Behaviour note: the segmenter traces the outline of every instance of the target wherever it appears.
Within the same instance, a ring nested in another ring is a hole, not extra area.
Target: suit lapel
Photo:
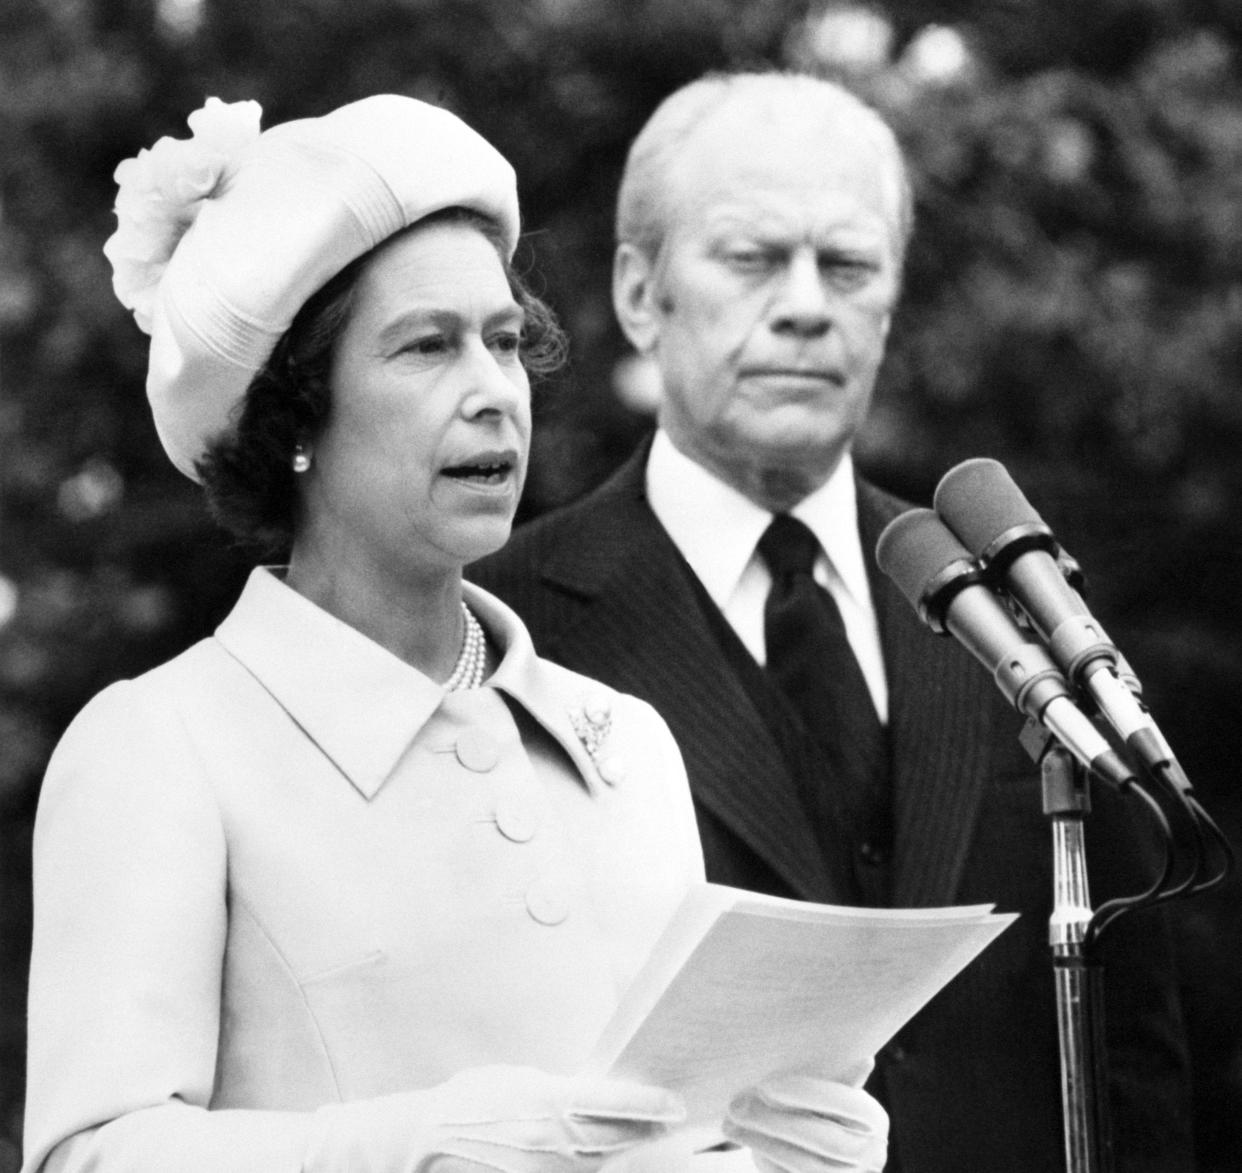
[[[865,483],[859,483],[860,532],[869,564],[890,690],[890,736],[893,749],[892,776],[894,790],[895,846],[894,904],[902,906],[952,903],[956,895],[992,764],[993,722],[998,708],[987,672],[950,638],[937,636],[924,626],[905,598],[875,567],[873,553],[881,528],[905,506]]]
[[[696,799],[733,831],[803,898],[823,899],[832,891],[821,854],[777,745],[705,621],[681,555],[648,508],[644,488],[645,444],[608,485],[570,543],[560,545],[541,569],[545,583],[565,598],[565,613],[556,633],[544,638],[544,655],[647,698],[673,729],[694,785]]]
[[[672,727],[694,783],[696,798],[806,899],[838,899],[781,752],[704,619],[683,559],[645,502],[644,472],[648,446],[644,444],[578,517],[578,524],[549,554],[540,570],[543,583],[560,599],[555,629],[542,633],[539,650],[549,658],[648,699]],[[874,563],[873,548],[881,528],[905,506],[862,481],[858,487],[860,533],[868,562],[889,683],[895,832],[893,901],[898,907],[950,903],[956,896],[990,771],[998,705],[988,673],[951,639],[934,636]]]

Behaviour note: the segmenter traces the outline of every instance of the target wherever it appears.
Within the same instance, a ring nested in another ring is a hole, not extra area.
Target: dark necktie
[[[813,579],[813,567],[821,547],[807,525],[788,515],[776,515],[757,546],[773,577],[764,612],[767,672],[799,711],[809,733],[825,749],[842,790],[835,798],[854,817],[869,823],[871,810],[882,797],[886,779],[886,738],[864,678],[847,638],[842,616],[832,596]]]

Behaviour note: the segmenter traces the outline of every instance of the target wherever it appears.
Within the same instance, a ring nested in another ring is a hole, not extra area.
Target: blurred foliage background
[[[1242,796],[1235,771],[1242,718],[1242,170],[1242,6],[1230,0],[901,0],[867,6],[798,0],[7,0],[0,16],[0,1173],[18,1169],[31,827],[42,766],[67,720],[103,684],[142,671],[210,631],[233,600],[247,568],[158,449],[142,392],[146,341],[112,296],[101,246],[110,231],[116,162],[165,134],[186,137],[185,116],[208,96],[261,101],[265,125],[322,112],[369,92],[399,91],[448,105],[491,139],[517,166],[528,233],[521,256],[575,340],[570,370],[541,394],[526,517],[580,494],[613,469],[648,424],[651,374],[627,358],[608,301],[612,200],[627,144],[661,96],[710,67],[789,65],[843,77],[886,113],[909,151],[920,209],[906,292],[859,461],[879,482],[924,504],[944,470],[969,455],[1002,459],[1087,572],[1093,605],[1144,681],[1148,700],[1210,810],[1242,842]],[[1242,884],[1176,907],[1194,1056],[1201,1170],[1242,1169]]]

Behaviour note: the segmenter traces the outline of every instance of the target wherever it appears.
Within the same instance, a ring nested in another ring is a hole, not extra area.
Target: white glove
[[[887,1157],[888,1117],[881,1104],[860,1088],[802,1073],[787,1073],[768,1077],[733,1100],[724,1121],[723,1133],[730,1139],[751,1149],[755,1165],[765,1173],[881,1173]]]
[[[501,1173],[595,1173],[607,1159],[660,1136],[684,1118],[684,1108],[678,1096],[659,1088],[617,1080],[591,1080],[553,1076],[536,1069],[512,1066],[490,1066],[464,1070],[434,1090],[440,1107],[435,1135],[418,1173],[476,1173],[488,1169]],[[635,1166],[634,1173],[648,1173],[643,1166]]]

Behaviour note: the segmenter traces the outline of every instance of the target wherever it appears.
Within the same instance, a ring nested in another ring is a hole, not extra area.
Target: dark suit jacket
[[[1046,932],[1052,897],[1050,833],[1041,806],[1038,772],[1017,740],[1022,720],[1006,704],[985,671],[952,641],[934,637],[869,560],[889,684],[894,818],[892,889],[895,906],[988,902],[1022,917],[915,1018],[878,1059],[876,1088],[892,1115],[892,1161],[906,1173],[1043,1173],[1064,1168],[1054,985]],[[645,501],[645,444],[610,481],[582,500],[519,529],[504,550],[469,569],[466,576],[505,599],[526,621],[541,655],[648,700],[666,718],[682,750],[694,793],[709,880],[814,901],[839,901],[839,888],[802,810],[787,763],[706,620],[689,568]],[[1104,953],[1117,1169],[1166,1173],[1191,1168],[1185,1045],[1165,921],[1145,912],[1110,929]],[[1108,794],[1094,796],[1087,837],[1093,902],[1143,888],[1152,866],[1143,815]],[[858,486],[860,534],[869,558],[880,530],[904,505],[861,480]]]

